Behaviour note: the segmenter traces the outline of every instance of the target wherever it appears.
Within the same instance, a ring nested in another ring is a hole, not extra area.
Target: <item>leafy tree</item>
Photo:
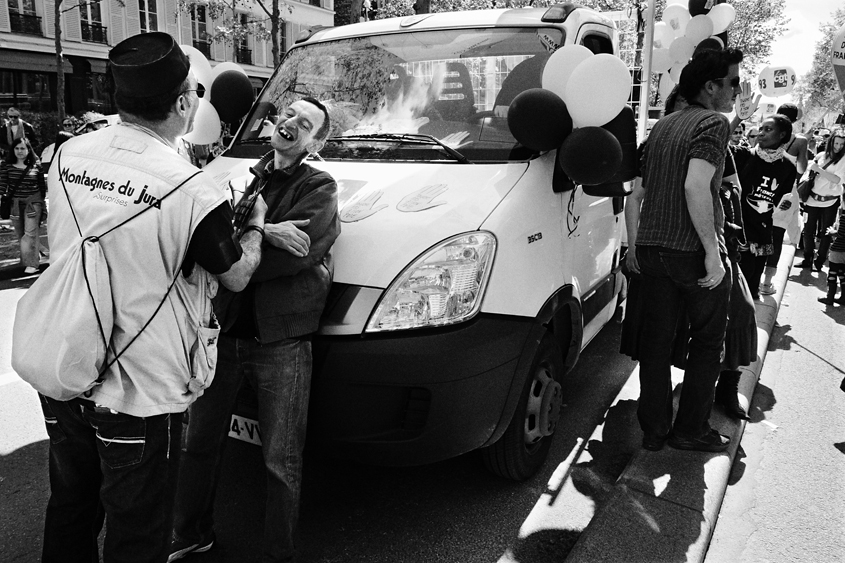
[[[62,8],[63,0],[55,0],[54,5],[54,42],[56,54],[57,90],[57,106],[58,118],[60,122],[64,119],[66,114],[65,103],[64,57],[62,48],[61,29],[62,14],[76,9],[82,10],[89,5],[99,4],[102,0],[92,0],[87,2],[81,1],[66,8]],[[118,4],[122,7],[124,6],[124,0],[116,0]]]
[[[837,84],[831,59],[832,39],[837,30],[845,24],[845,8],[839,8],[832,13],[828,21],[821,23],[820,28],[822,38],[817,42],[811,69],[802,79],[800,83],[799,94],[803,95],[805,111],[810,121],[821,122],[828,113],[833,112],[841,113],[845,111],[845,102]]]
[[[769,63],[774,41],[786,32],[789,20],[784,16],[785,0],[732,0],[728,2],[736,9],[736,16],[733,26],[728,30],[729,46],[740,49],[744,55],[742,66],[743,70],[756,76],[756,72],[759,68]]]
[[[200,6],[205,8],[207,16],[217,23],[212,32],[206,34],[208,40],[233,47],[234,55],[236,61],[239,46],[247,37],[252,36],[261,41],[272,40],[273,67],[278,66],[282,54],[279,42],[281,26],[286,22],[281,15],[283,7],[290,13],[293,9],[283,0],[254,0],[265,14],[266,19],[255,14],[251,11],[252,0],[178,0],[178,9],[187,15]],[[269,21],[270,29],[266,29]]]

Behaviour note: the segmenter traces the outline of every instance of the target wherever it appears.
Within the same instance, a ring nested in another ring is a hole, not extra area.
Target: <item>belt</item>
[[[833,200],[839,198],[840,196],[835,195],[827,196],[819,195],[815,193],[811,193],[811,197],[816,200],[821,202]]]

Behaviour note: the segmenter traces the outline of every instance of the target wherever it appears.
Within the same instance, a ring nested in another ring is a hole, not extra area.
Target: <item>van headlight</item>
[[[453,237],[437,245],[422,255],[402,272],[385,291],[367,325],[365,332],[377,332],[450,325],[468,320],[476,315],[480,307],[492,266],[496,248],[496,240],[492,233],[484,232],[474,232]]]

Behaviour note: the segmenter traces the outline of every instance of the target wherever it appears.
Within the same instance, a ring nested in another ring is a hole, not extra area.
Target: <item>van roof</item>
[[[310,38],[298,45],[315,42],[352,37],[378,35],[406,30],[410,31],[438,29],[477,27],[513,27],[546,25],[552,27],[560,24],[541,22],[541,18],[548,8],[537,8],[479,10],[425,14],[400,17],[346,25],[322,29],[314,33]],[[584,23],[598,23],[614,28],[612,20],[588,8],[574,10],[567,19],[566,28],[577,29]]]

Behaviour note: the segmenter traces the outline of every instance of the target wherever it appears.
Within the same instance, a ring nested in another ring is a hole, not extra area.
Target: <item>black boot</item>
[[[739,371],[725,370],[720,373],[715,392],[715,402],[723,407],[726,414],[732,418],[744,420],[750,420],[745,410],[738,401],[738,385],[741,374]]]
[[[826,297],[819,297],[818,301],[823,303],[827,305],[833,305],[835,301],[834,302],[834,297],[836,293],[837,287],[837,281],[835,276],[828,275],[828,291]],[[831,277],[833,278],[831,281]]]

